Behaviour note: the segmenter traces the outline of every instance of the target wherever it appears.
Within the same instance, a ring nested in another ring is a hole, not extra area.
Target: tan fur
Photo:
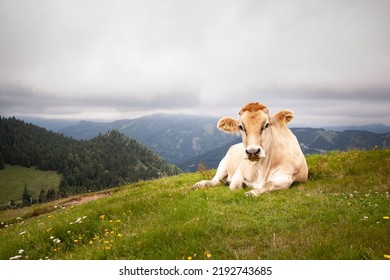
[[[215,186],[225,179],[230,182],[230,189],[239,189],[244,185],[255,188],[246,194],[256,196],[262,193],[278,189],[283,189],[287,188],[295,181],[303,181],[307,180],[308,172],[306,161],[298,142],[296,138],[286,124],[292,120],[294,116],[293,112],[287,110],[281,111],[274,115],[270,115],[266,106],[256,102],[257,103],[249,103],[241,109],[238,120],[230,118],[222,118],[218,123],[218,128],[223,131],[229,133],[240,132],[242,136],[242,143],[234,145],[229,149],[226,155],[220,163],[216,174],[212,180],[208,181],[202,181],[194,185],[194,188],[209,186]]]
[[[249,103],[246,105],[241,109],[239,114],[242,115],[242,113],[246,112],[246,111],[250,112],[254,112],[262,110],[266,112],[268,112],[268,110],[266,106],[257,102],[255,103]]]

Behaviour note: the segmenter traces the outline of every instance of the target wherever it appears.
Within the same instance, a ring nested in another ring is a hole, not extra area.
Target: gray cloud
[[[389,0],[293,1],[256,0],[238,1],[150,1],[114,1],[2,0],[0,4],[0,108],[2,114],[36,115],[49,117],[88,118],[125,118],[159,111],[183,112],[219,115],[235,114],[248,101],[261,101],[274,111],[286,108],[296,111],[296,121],[307,125],[325,123],[329,120],[345,124],[379,122],[390,124],[388,109],[390,105],[390,33]]]
[[[67,113],[72,114],[85,110],[91,111],[95,110],[98,112],[107,108],[120,112],[126,112],[133,109],[137,110],[152,111],[160,109],[163,110],[170,110],[178,108],[187,109],[199,106],[200,102],[197,96],[188,91],[168,92],[169,93],[160,92],[152,95],[141,92],[134,94],[116,96],[108,93],[104,95],[93,96],[87,100],[83,97],[75,97],[63,95],[61,96],[38,92],[25,88],[5,87],[0,89],[0,111],[9,115],[13,112],[43,114],[45,111],[50,112],[57,111],[63,114]]]

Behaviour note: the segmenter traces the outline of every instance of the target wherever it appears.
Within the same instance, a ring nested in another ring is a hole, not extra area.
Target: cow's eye
[[[267,123],[264,125],[264,129],[268,128],[269,127],[269,123]]]
[[[241,124],[238,126],[239,130],[244,131],[244,128]]]

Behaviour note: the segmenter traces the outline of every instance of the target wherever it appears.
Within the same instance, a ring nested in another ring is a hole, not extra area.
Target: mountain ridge
[[[167,116],[178,117],[185,116],[193,118],[207,118],[214,119],[218,121],[220,117],[214,117],[203,115],[177,114],[159,113],[147,115],[135,118],[127,118],[108,121],[88,120],[80,120],[58,119],[48,119],[36,117],[28,117],[14,116],[17,118],[55,132],[60,132],[68,130],[71,127],[77,126],[81,123],[95,123],[103,125],[101,126],[106,126],[109,124],[114,124],[124,122],[132,121],[140,119],[149,119],[155,117],[163,116]],[[382,123],[371,123],[373,124],[359,125],[348,125],[330,126],[332,125],[324,126],[313,126],[315,127],[307,126],[292,126],[292,128],[305,127],[311,128],[322,129],[333,131],[344,131],[349,130],[366,131],[381,134],[390,132],[390,126]]]

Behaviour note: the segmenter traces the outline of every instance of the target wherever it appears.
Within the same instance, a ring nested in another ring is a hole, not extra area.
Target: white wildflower
[[[55,238],[54,240],[53,238],[53,242],[57,244],[61,243],[61,240],[59,238]]]
[[[22,249],[21,249],[17,252],[20,254],[21,254],[25,251]]]
[[[24,231],[20,233],[20,237],[21,236],[27,233],[28,232]]]
[[[17,260],[21,258],[23,256],[19,255],[17,255],[8,259],[11,260]]]

